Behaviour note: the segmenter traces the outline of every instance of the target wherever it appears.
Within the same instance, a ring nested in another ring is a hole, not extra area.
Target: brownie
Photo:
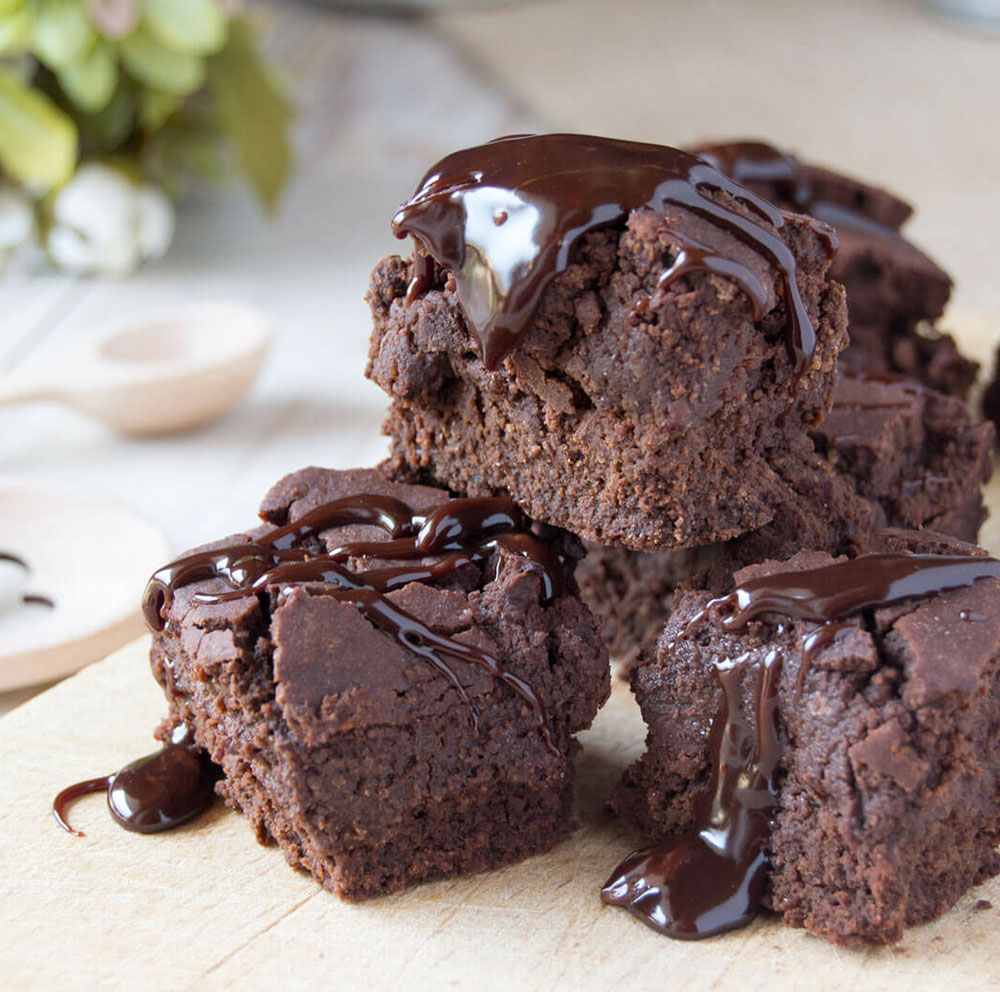
[[[826,458],[809,449],[774,462],[783,486],[772,521],[762,527],[728,541],[687,550],[644,552],[588,543],[588,555],[577,571],[582,599],[604,621],[604,635],[611,654],[631,666],[643,651],[652,647],[662,631],[677,587],[699,588],[722,594],[730,589],[733,573],[740,567],[768,558],[787,559],[804,547],[819,548],[838,554],[851,549],[868,549],[887,522],[879,504],[858,495],[853,480],[838,473]]]
[[[974,543],[986,514],[981,488],[991,475],[991,452],[995,431],[989,422],[974,422],[962,401],[901,377],[847,373],[836,380],[831,412],[811,432],[818,453],[828,464],[828,468],[807,457],[782,474],[791,481],[774,519],[762,528],[728,542],[691,551],[645,553],[592,544],[578,573],[583,599],[604,621],[605,637],[612,655],[631,661],[658,638],[675,589],[679,584],[726,593],[734,570],[765,559],[785,560],[804,547],[833,553],[869,549],[881,528],[925,528]]]
[[[850,343],[841,356],[841,368],[858,371],[899,373],[918,380],[938,390],[964,398],[976,378],[978,365],[960,353],[953,338],[932,325],[941,315],[951,293],[952,281],[939,265],[899,233],[913,209],[892,192],[802,161],[793,155],[760,142],[737,142],[701,145],[694,149],[750,188],[779,205],[818,217],[836,226],[839,245],[830,275],[845,286],[848,302]]]
[[[994,373],[984,392],[982,400],[983,415],[996,425],[1000,425],[1000,348],[998,348],[994,362]]]
[[[926,528],[974,543],[986,514],[981,487],[991,477],[991,451],[995,434],[992,423],[973,421],[963,401],[910,380],[895,377],[846,374],[836,381],[832,411],[812,432],[817,449],[827,455],[837,471],[851,477],[861,495],[880,504],[891,527]]]
[[[846,342],[843,289],[829,278],[829,229],[800,215],[773,215],[780,227],[763,217],[764,202],[735,186],[699,201],[697,208],[640,206],[579,235],[544,291],[516,347],[491,370],[485,363],[461,301],[457,273],[438,264],[429,278],[425,266],[391,255],[375,267],[368,297],[375,322],[367,374],[393,398],[384,431],[391,437],[394,471],[402,478],[433,480],[469,495],[509,494],[535,518],[567,529],[588,540],[646,551],[693,546],[726,539],[768,523],[785,489],[774,462],[802,444],[805,431],[827,408],[837,355]],[[789,350],[790,305],[786,307],[787,273],[738,238],[720,231],[700,214],[705,204],[748,223],[792,254],[796,285],[817,340],[803,364]],[[727,255],[713,270],[688,264],[698,244]],[[755,304],[746,287],[757,286],[761,297]],[[493,154],[488,146],[477,151],[488,164]]]
[[[763,586],[781,586],[801,597],[801,588],[854,593],[869,582],[877,589],[883,565],[868,557],[851,562],[858,588],[829,572],[836,559],[822,552],[801,552],[789,561],[751,565],[734,576],[744,607],[733,598],[710,609],[708,592],[679,593],[654,657],[633,671],[632,686],[648,726],[647,751],[626,773],[612,800],[615,809],[649,838],[678,837],[693,828],[698,798],[712,778],[708,726],[720,709],[724,674],[736,672],[743,720],[757,732],[756,752],[734,771],[752,778],[765,753],[766,729],[757,721],[766,670],[775,677],[777,763],[772,772],[770,801],[763,805],[766,876],[761,901],[790,925],[805,928],[836,943],[896,942],[905,925],[932,919],[947,910],[968,887],[1000,872],[1000,666],[1000,568],[979,549],[940,536],[899,531],[888,533],[885,545],[912,560],[911,552],[964,556],[990,569],[988,577],[933,595],[918,593],[891,605],[885,596],[831,624],[791,617],[772,603],[748,607]]]
[[[392,483],[376,470],[335,471],[310,467],[280,481],[263,500],[261,527],[194,553],[187,566],[163,571],[151,666],[171,706],[161,736],[182,722],[225,773],[217,791],[250,819],[260,842],[277,841],[288,860],[344,899],[358,900],[426,881],[500,866],[552,848],[570,834],[577,732],[587,727],[610,690],[607,657],[597,622],[576,596],[565,534],[552,543],[539,540],[511,507],[488,508],[478,538],[459,549],[454,527],[471,506],[438,489]],[[341,500],[356,514],[376,501],[391,516],[405,509],[407,523],[388,534],[386,524],[344,523]],[[450,544],[417,546],[424,520],[439,521]],[[266,559],[273,551],[282,562],[261,572],[248,556]],[[256,576],[256,584],[217,600]],[[496,513],[514,520],[515,526],[498,525]]]

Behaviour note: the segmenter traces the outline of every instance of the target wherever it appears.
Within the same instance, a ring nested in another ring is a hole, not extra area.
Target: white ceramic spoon
[[[269,328],[261,312],[241,304],[204,303],[174,309],[87,333],[67,345],[41,376],[15,375],[0,383],[0,405],[39,400],[55,400],[79,409],[127,435],[165,434],[193,428],[226,413],[242,399],[260,367],[269,345]]]
[[[109,653],[145,630],[140,614],[140,601],[148,576],[170,559],[167,541],[159,529],[124,506],[90,495],[27,484],[0,487],[0,552],[20,560],[26,568],[4,559],[3,582],[5,595],[0,598],[0,692],[59,678]]]

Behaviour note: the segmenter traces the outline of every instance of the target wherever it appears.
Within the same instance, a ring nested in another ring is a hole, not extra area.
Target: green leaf
[[[143,0],[144,23],[155,36],[166,46],[177,51],[198,55],[207,55],[218,51],[226,41],[226,23],[217,0]]]
[[[57,73],[60,85],[68,97],[86,113],[96,113],[106,107],[114,92],[118,77],[117,65],[110,48],[105,42],[99,42],[84,60]]]
[[[30,46],[32,30],[29,12],[26,5],[0,18],[0,54],[17,54],[27,51]]]
[[[228,45],[208,62],[208,83],[222,129],[234,146],[238,163],[252,186],[262,206],[269,211],[274,210],[279,195],[291,172],[292,155],[289,143],[289,126],[292,114],[289,103],[258,57],[253,30],[245,19],[231,21]]]
[[[205,64],[203,59],[187,53],[179,52],[164,46],[146,30],[143,26],[119,43],[122,61],[130,74],[138,81],[163,92],[182,96],[190,94],[202,86],[205,78]]]
[[[80,158],[103,158],[121,148],[127,141],[135,126],[136,114],[134,100],[130,87],[118,85],[107,105],[95,114],[82,114],[78,122],[80,137]]]
[[[144,89],[139,95],[139,119],[142,129],[147,132],[153,132],[160,129],[181,104],[181,98],[173,94],[165,93],[151,89]]]
[[[33,0],[32,8],[33,34],[33,50],[38,59],[54,70],[65,68],[82,60],[92,48],[96,38],[82,5],[78,0]]]
[[[0,0],[0,18],[5,18],[16,12],[23,10],[26,6],[27,0]]]
[[[156,133],[149,143],[145,160],[148,175],[158,180],[167,190],[170,195],[176,197],[182,194],[193,175],[215,182],[225,179],[225,165],[220,152],[220,139],[217,134],[197,128],[193,129],[169,125],[165,129]]]
[[[28,86],[6,67],[0,66],[0,167],[13,178],[32,187],[46,188],[63,183],[71,174],[76,160],[77,133],[73,122],[44,95]]]

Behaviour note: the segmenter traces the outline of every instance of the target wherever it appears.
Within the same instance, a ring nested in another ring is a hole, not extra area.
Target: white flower
[[[147,184],[137,189],[138,227],[139,248],[144,260],[154,260],[162,257],[171,243],[174,234],[175,220],[173,205],[161,188]]]
[[[31,201],[27,196],[12,186],[0,187],[0,254],[10,252],[19,247],[30,238],[34,225],[34,216]]]
[[[152,186],[137,186],[118,170],[102,164],[91,163],[83,166],[58,194],[53,205],[53,224],[47,237],[47,248],[54,262],[68,271],[77,273],[123,276],[133,272],[143,260],[162,256],[171,241],[174,225],[173,208],[162,191]]]

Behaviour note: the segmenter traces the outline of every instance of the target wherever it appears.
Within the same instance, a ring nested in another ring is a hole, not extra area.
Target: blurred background
[[[989,370],[1000,298],[997,240],[1000,222],[1000,12],[993,0],[922,3],[911,0],[555,0],[447,3],[238,3],[215,0],[0,0],[0,558],[40,556],[7,580],[16,608],[0,614],[0,712],[49,681],[141,631],[135,613],[143,579],[165,556],[250,525],[263,492],[284,473],[312,463],[342,467],[377,463],[384,455],[382,393],[364,379],[369,319],[364,297],[370,270],[381,255],[400,249],[388,230],[392,215],[432,163],[451,150],[517,131],[572,130],[679,145],[712,138],[759,137],[896,191],[917,207],[907,233],[956,279],[949,324]],[[200,426],[158,434],[232,405],[253,382],[236,408]],[[243,361],[232,382],[217,375]]]

